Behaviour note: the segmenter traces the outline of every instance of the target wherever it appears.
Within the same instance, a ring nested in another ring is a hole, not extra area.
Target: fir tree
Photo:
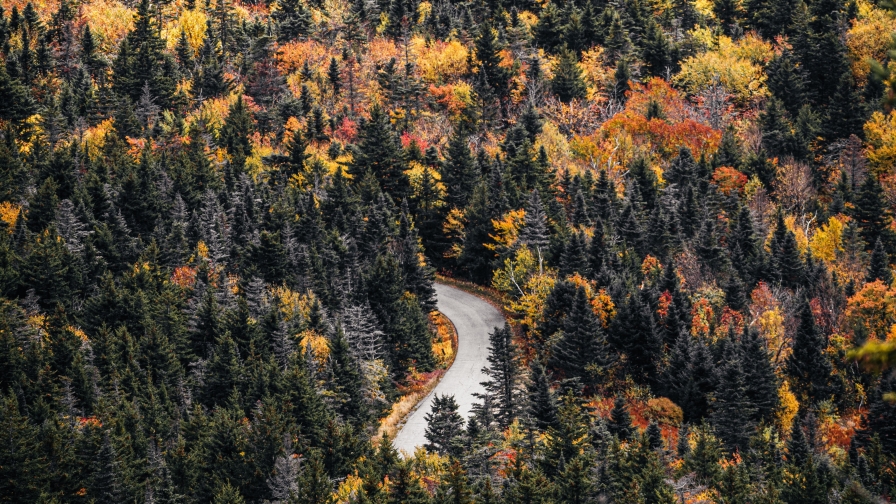
[[[581,99],[586,97],[586,87],[575,55],[572,51],[566,50],[562,55],[559,62],[558,67],[551,82],[551,86],[553,91],[561,101],[567,103],[575,99]]]
[[[520,365],[518,353],[516,346],[512,340],[512,333],[509,325],[505,324],[503,328],[496,328],[489,336],[490,343],[488,360],[489,366],[483,369],[483,373],[490,379],[483,383],[486,393],[491,399],[496,409],[496,420],[501,428],[507,428],[519,414],[519,405],[521,400],[520,378],[518,369]]]
[[[311,15],[307,8],[301,0],[285,0],[282,2],[278,2],[278,9],[272,13],[271,18],[277,23],[278,31],[278,40],[282,42],[287,42],[299,38],[308,34],[312,23]]]
[[[441,170],[443,180],[447,193],[447,202],[450,207],[461,209],[465,207],[474,189],[478,179],[476,167],[467,142],[467,137],[462,128],[457,128],[449,139],[446,159]]]
[[[534,428],[540,431],[544,431],[551,426],[556,424],[557,420],[557,401],[547,376],[544,367],[537,363],[533,363],[530,367],[530,377],[526,392],[528,397],[528,404],[526,413],[529,424]]]
[[[878,238],[873,249],[870,259],[868,270],[866,277],[866,282],[872,282],[876,280],[881,280],[885,285],[889,285],[893,282],[893,277],[888,256],[884,250],[881,240]]]
[[[605,336],[599,321],[595,315],[583,289],[577,289],[569,314],[564,321],[562,337],[551,350],[551,356],[548,364],[550,368],[564,378],[578,380],[590,390],[601,382],[601,375],[605,373],[605,369],[611,361]]]
[[[880,240],[886,251],[890,250],[891,244],[893,242],[892,233],[888,228],[892,218],[887,206],[884,202],[883,195],[883,190],[879,181],[874,175],[868,175],[861,184],[855,199],[851,216],[857,221],[860,229],[860,235],[868,247]]]
[[[609,431],[620,440],[629,440],[635,435],[635,428],[632,423],[627,404],[623,396],[616,396],[613,408],[610,413],[610,419],[607,426]]]
[[[453,396],[444,396],[433,395],[432,410],[425,417],[427,424],[425,435],[428,442],[426,448],[444,455],[452,455],[457,456],[464,429],[464,421],[457,411],[458,406]]]
[[[348,170],[354,177],[359,178],[369,171],[374,175],[385,193],[392,197],[394,201],[399,201],[408,194],[409,187],[407,177],[404,172],[405,164],[401,154],[400,145],[389,121],[388,115],[380,106],[376,105],[371,109],[369,120],[363,122],[359,134],[359,141],[352,149],[354,155]]]
[[[826,353],[827,342],[817,325],[808,300],[804,300],[801,307],[798,326],[793,340],[792,353],[787,359],[787,372],[793,379],[794,388],[801,398],[815,403],[827,399],[832,391],[829,383],[832,369],[832,365]]]

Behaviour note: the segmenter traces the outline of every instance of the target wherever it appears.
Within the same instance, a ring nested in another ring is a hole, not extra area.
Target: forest
[[[396,504],[587,503],[850,504],[891,502],[896,486],[896,3],[883,0],[3,0],[0,7],[0,503],[196,503]],[[400,455],[381,429],[395,402],[448,366],[433,286],[437,278],[488,295],[509,321],[491,333],[484,394],[467,420],[452,396],[436,396],[423,448]]]

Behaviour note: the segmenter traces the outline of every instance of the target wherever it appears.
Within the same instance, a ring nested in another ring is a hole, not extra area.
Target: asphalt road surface
[[[416,409],[411,413],[393,441],[393,446],[398,450],[413,454],[415,448],[426,443],[425,434],[426,422],[425,417],[431,410],[434,394],[454,396],[459,406],[458,412],[466,419],[470,416],[473,404],[478,401],[472,394],[483,392],[481,382],[487,380],[481,369],[488,364],[489,333],[493,332],[495,327],[502,327],[505,322],[500,312],[482,299],[455,288],[436,283],[435,288],[437,295],[438,309],[453,322],[458,334],[458,352],[454,362],[435,389],[419,403]]]

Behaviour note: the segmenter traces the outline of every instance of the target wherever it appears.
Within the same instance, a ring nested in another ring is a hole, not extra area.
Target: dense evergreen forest
[[[889,0],[365,0],[3,0],[0,14],[0,502],[43,503],[766,503],[882,503],[896,491],[896,284],[891,266],[896,258],[896,7]],[[424,448],[404,459],[376,431],[407,387],[446,365],[434,349],[435,272],[489,288],[511,323],[490,335],[489,380],[471,419],[462,419],[452,397],[437,397]]]

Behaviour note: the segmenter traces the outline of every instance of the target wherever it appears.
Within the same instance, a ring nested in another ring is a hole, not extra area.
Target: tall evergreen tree
[[[406,168],[401,153],[399,141],[390,124],[388,115],[379,105],[375,105],[370,112],[370,118],[362,123],[359,133],[359,140],[356,145],[352,147],[353,159],[347,171],[356,179],[360,179],[369,171],[374,175],[385,193],[389,195],[396,202],[408,195],[409,183],[404,172]]]
[[[496,328],[489,336],[490,343],[488,360],[489,366],[483,369],[483,373],[490,379],[483,383],[485,393],[489,396],[496,409],[495,417],[501,428],[506,428],[519,416],[522,391],[519,372],[520,361],[517,348],[513,340],[510,326],[506,324],[503,328]]]
[[[808,300],[804,300],[800,308],[799,323],[793,340],[792,353],[787,359],[787,374],[792,377],[795,391],[799,394],[800,398],[816,403],[828,398],[833,390],[830,384],[832,368],[830,360],[826,353],[827,344],[826,339],[817,325]]]

